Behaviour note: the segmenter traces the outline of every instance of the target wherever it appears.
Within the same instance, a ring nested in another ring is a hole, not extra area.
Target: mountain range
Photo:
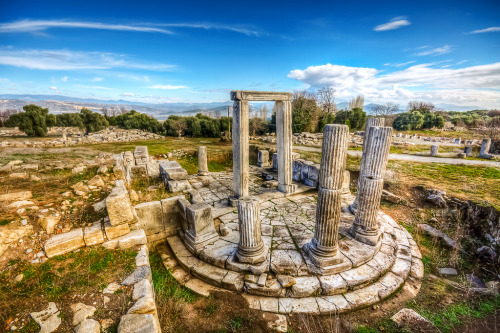
[[[0,109],[20,109],[25,105],[33,103],[49,109],[52,113],[78,112],[84,107],[98,112],[104,108],[123,108],[129,110],[133,109],[140,112],[149,114],[161,120],[167,119],[169,115],[193,115],[197,113],[219,112],[223,115],[226,115],[228,105],[232,105],[232,101],[199,103],[163,103],[159,104],[127,101],[125,100],[101,100],[89,98],[80,98],[57,95],[0,94]],[[479,109],[485,109],[477,106],[461,106],[450,104],[436,104],[436,107],[448,111],[465,111]],[[372,103],[364,105],[364,109],[369,115],[377,104]],[[341,102],[336,104],[338,109],[346,109],[350,103],[346,102]],[[265,103],[268,107],[269,112],[272,108],[272,103]],[[406,110],[400,108],[400,113]]]

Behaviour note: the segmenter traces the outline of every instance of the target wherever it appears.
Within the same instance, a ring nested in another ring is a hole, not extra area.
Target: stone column
[[[438,145],[432,145],[431,147],[430,156],[434,156],[433,157],[437,156],[439,147]]]
[[[319,175],[319,185],[316,215],[315,233],[313,239],[303,247],[305,253],[316,267],[322,268],[337,265],[343,262],[342,257],[338,250],[338,231],[341,212],[341,198],[344,173],[346,165],[346,160],[348,144],[349,130],[348,126],[344,125],[326,125],[324,129],[324,136],[323,140],[321,165]]]
[[[480,152],[480,157],[488,157],[490,156],[488,152],[489,152],[491,144],[491,139],[483,139]]]
[[[362,147],[362,151],[361,166],[362,164],[364,157],[365,159],[366,148],[370,139],[369,135],[369,131],[371,127],[376,126],[384,126],[385,120],[384,118],[374,118],[370,117],[372,118],[367,118],[364,135],[363,145]],[[351,205],[349,205],[349,209],[353,215],[355,213],[358,206],[358,195],[356,195],[355,199]],[[361,168],[359,172],[360,177],[363,171]],[[359,188],[359,180],[358,182],[358,190]]]
[[[239,232],[240,238],[235,255],[239,262],[254,264],[263,262],[267,257],[268,250],[263,241],[261,234],[260,211],[258,198],[252,196],[239,199],[238,202],[238,210]]]
[[[468,157],[472,155],[472,146],[466,146],[464,149],[464,153],[466,157]]]
[[[267,150],[259,150],[258,153],[258,159],[257,166],[262,167],[264,168],[269,167],[269,151]]]
[[[273,153],[272,158],[272,168],[275,170],[279,169],[278,168],[278,155],[277,153]]]
[[[294,193],[295,185],[293,185],[292,180],[292,110],[290,101],[275,101],[276,111],[276,127],[277,137],[278,169],[278,190],[286,194]]]
[[[238,199],[242,197],[248,196],[249,161],[249,115],[248,100],[235,100],[233,108],[233,184],[234,198]]]
[[[353,225],[350,230],[351,235],[357,240],[370,245],[376,245],[380,237],[377,221],[378,213],[383,186],[383,177],[386,167],[390,148],[392,132],[392,128],[388,127],[372,127],[370,130],[370,139],[367,146],[365,158],[362,162],[361,169],[365,171],[360,175],[358,193],[358,204]]]
[[[206,176],[209,175],[208,169],[207,158],[207,148],[204,146],[199,146],[198,149],[198,175],[202,176]]]

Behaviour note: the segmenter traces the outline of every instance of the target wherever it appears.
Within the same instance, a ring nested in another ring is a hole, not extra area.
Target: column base
[[[356,196],[353,202],[354,203],[351,203],[348,207],[348,209],[351,214],[355,215],[358,207],[358,203],[357,196]]]
[[[302,249],[306,255],[316,267],[323,268],[340,264],[343,262],[343,257],[339,251],[331,252],[325,252],[317,248],[315,244],[314,238],[312,241],[304,245]]]
[[[278,190],[283,193],[287,194],[291,194],[295,192],[296,188],[296,185],[294,184],[278,184]]]
[[[233,207],[237,207],[239,199],[240,198],[238,198],[234,196],[229,196],[228,198],[228,202],[229,206]]]
[[[263,168],[269,168],[270,166],[270,164],[268,163],[257,163],[257,166]]]
[[[358,241],[359,241],[368,245],[374,246],[377,245],[380,240],[381,234],[378,230],[364,230],[360,227],[357,227],[357,226],[353,224],[349,231],[349,233],[352,237]]]
[[[243,249],[239,247],[238,248],[235,253],[235,258],[241,263],[253,264],[257,264],[261,263],[267,259],[268,249],[266,245],[262,242],[260,247],[252,249]]]
[[[217,241],[219,238],[219,234],[214,230],[211,232],[198,236],[193,235],[189,230],[184,233],[184,243],[190,252],[196,255],[208,244]]]
[[[205,172],[198,172],[198,176],[209,176],[209,172],[207,171]]]

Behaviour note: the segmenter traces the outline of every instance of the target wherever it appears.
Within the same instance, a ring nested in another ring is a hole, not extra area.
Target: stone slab
[[[45,243],[44,248],[46,254],[48,258],[55,256],[65,254],[85,246],[83,235],[83,228],[79,228],[62,234],[54,235]]]

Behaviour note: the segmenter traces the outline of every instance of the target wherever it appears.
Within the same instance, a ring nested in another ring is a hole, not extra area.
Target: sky
[[[184,102],[214,102],[227,101],[231,90],[291,91],[305,89],[316,90],[328,85],[334,88],[337,102],[347,101],[360,93],[367,103],[397,102],[404,108],[409,100],[421,100],[465,106],[500,108],[500,1],[316,1],[254,1],[250,2],[202,1],[31,1],[0,1],[0,94],[40,94],[153,103]]]

